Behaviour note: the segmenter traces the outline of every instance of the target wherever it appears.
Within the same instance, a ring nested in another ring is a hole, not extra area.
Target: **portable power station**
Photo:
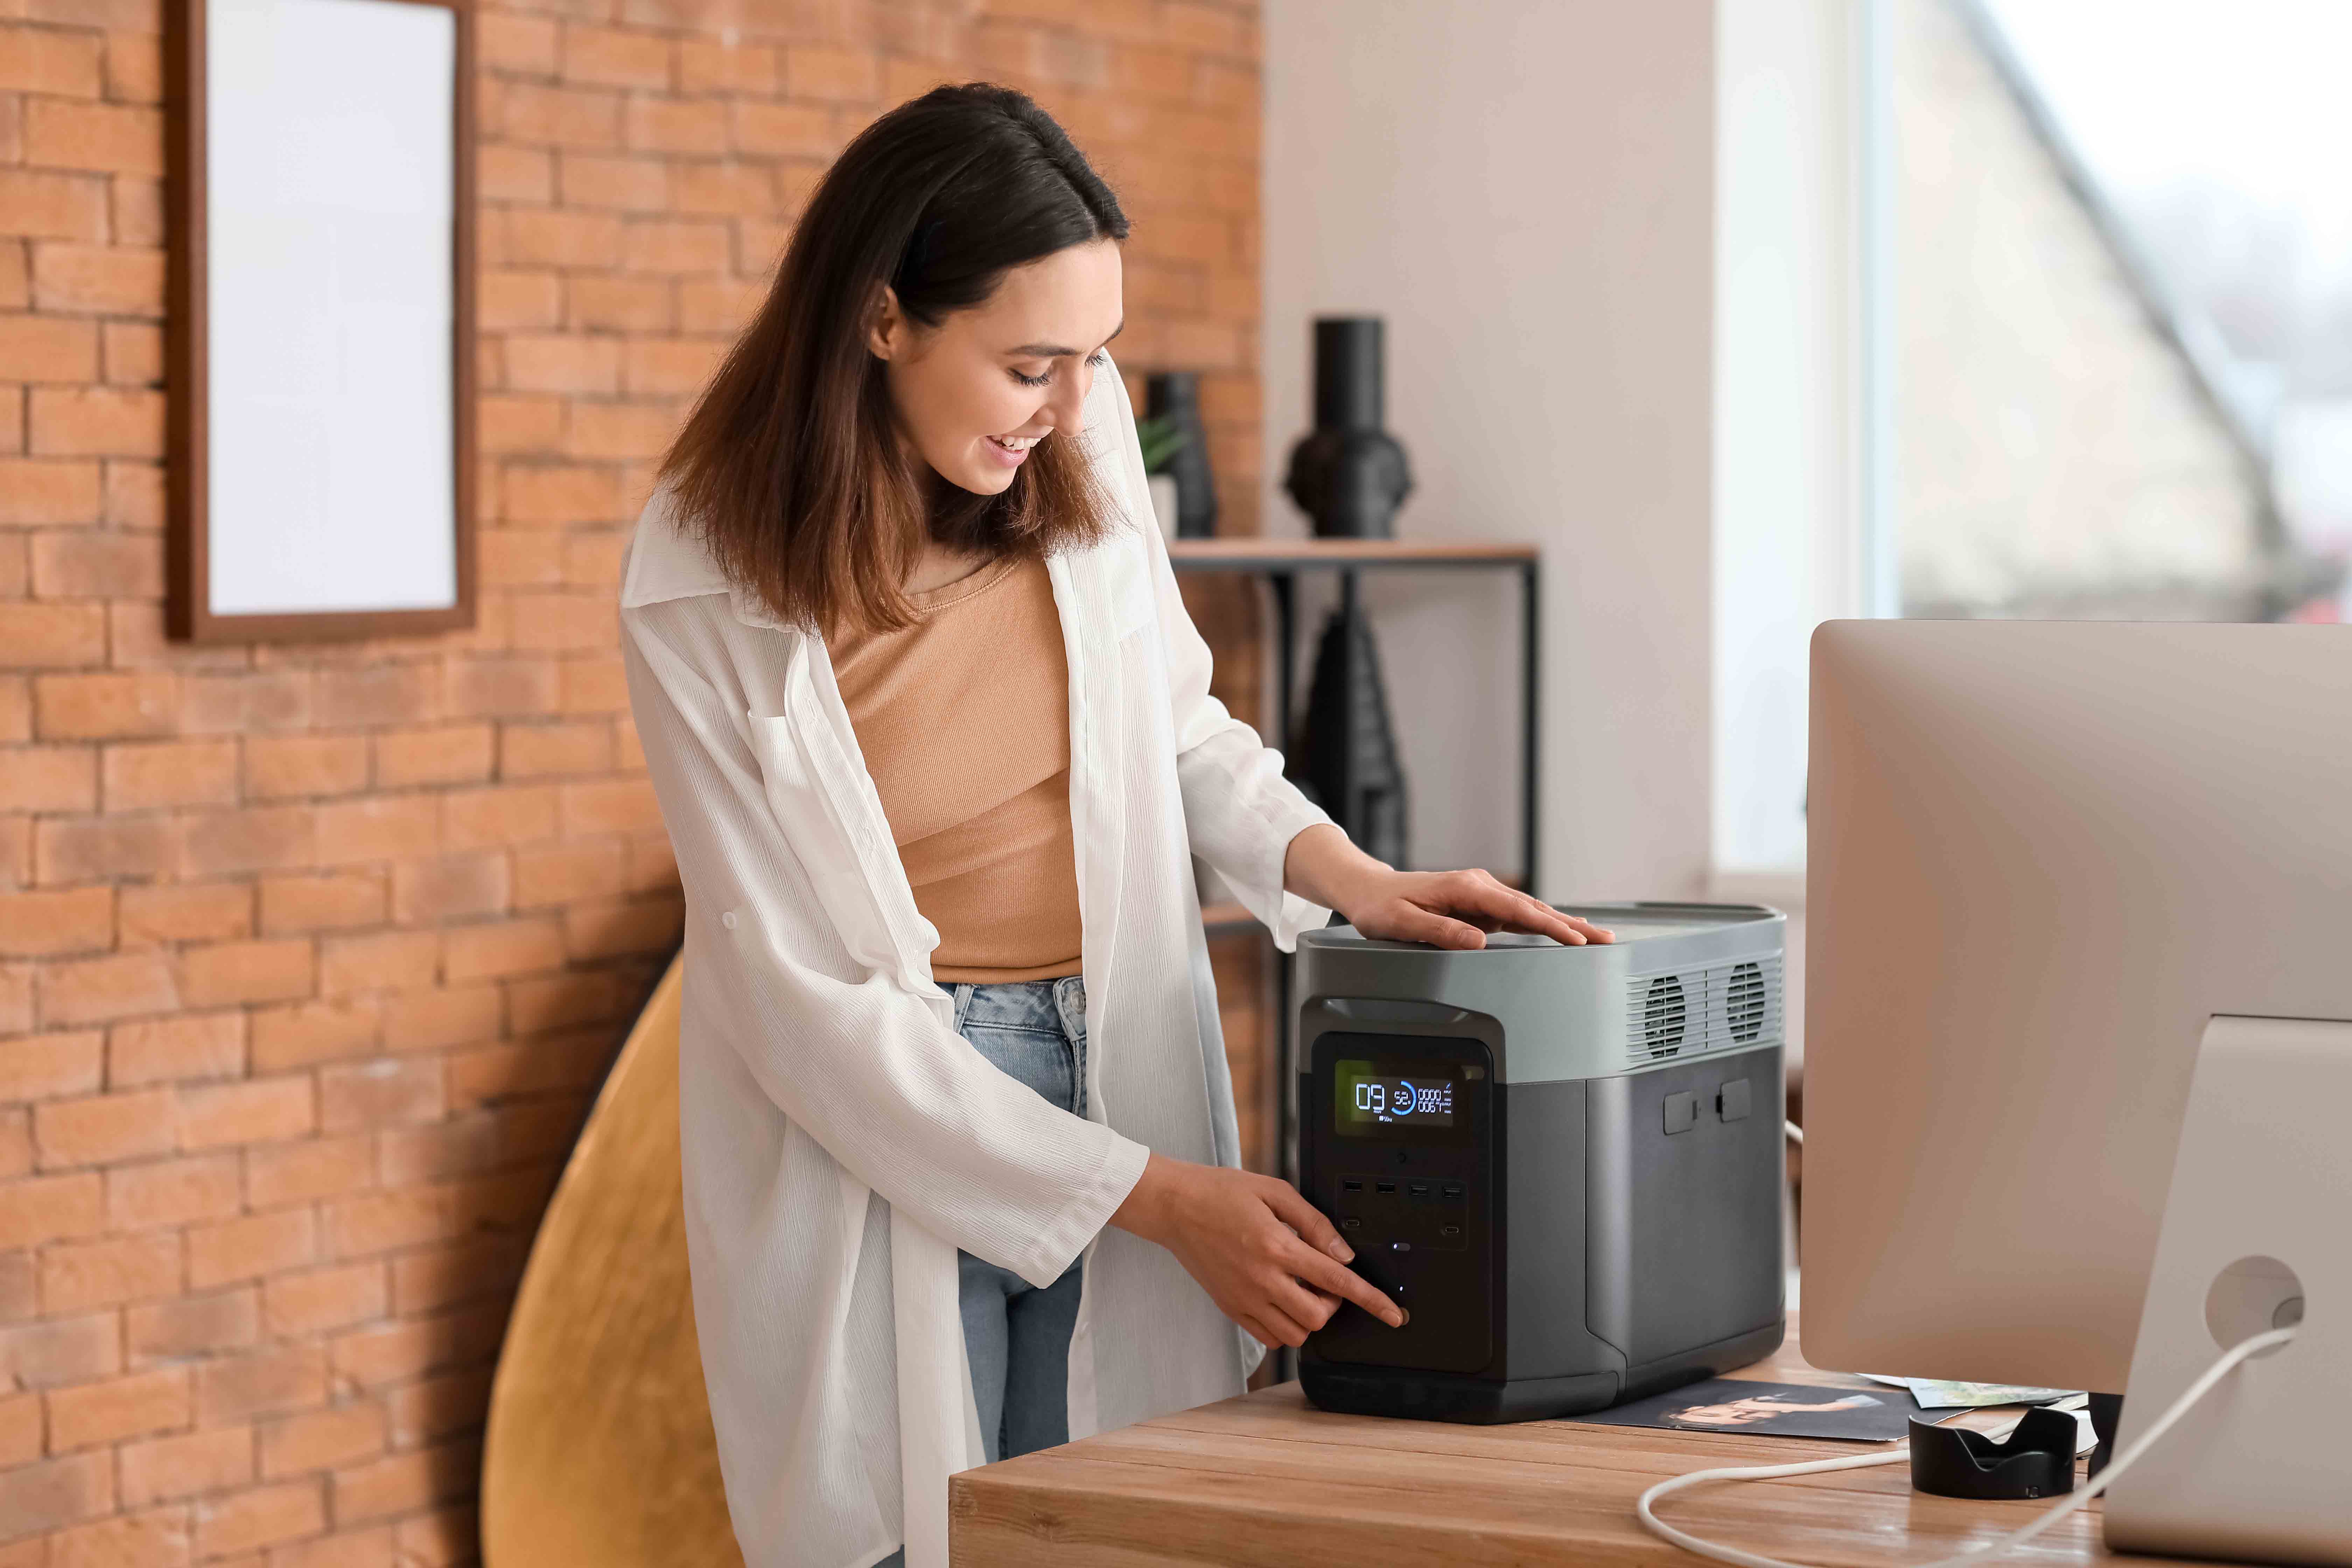
[[[1304,1344],[1299,1375],[1309,1400],[1328,1410],[1486,1424],[1596,1410],[1753,1363],[1784,1338],[1784,914],[1766,907],[1646,903],[1563,907],[1614,931],[1614,943],[1568,947],[1541,937],[1498,933],[1479,952],[1366,939],[1344,925],[1302,934],[1296,957],[1302,1190],[1354,1248],[1357,1270],[1408,1309],[1410,1322],[1393,1330],[1348,1303]]]

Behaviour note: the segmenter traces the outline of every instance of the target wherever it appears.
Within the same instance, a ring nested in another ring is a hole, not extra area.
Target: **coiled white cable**
[[[2222,1379],[2250,1356],[2293,1341],[2297,1331],[2290,1326],[2256,1334],[2229,1349],[2091,1483],[2072,1492],[2023,1528],[1985,1544],[1924,1564],[1920,1568],[1957,1568],[1983,1562],[2030,1542],[2087,1504],[2118,1479]],[[1801,1564],[1709,1542],[1659,1521],[1653,1510],[1654,1503],[1678,1491],[1712,1481],[1759,1480],[1902,1463],[1909,1458],[1907,1443],[1890,1452],[1774,1466],[1709,1468],[1670,1479],[1649,1488],[1637,1501],[1637,1513],[1644,1528],[1673,1544],[1702,1557],[1744,1568],[1811,1568]]]

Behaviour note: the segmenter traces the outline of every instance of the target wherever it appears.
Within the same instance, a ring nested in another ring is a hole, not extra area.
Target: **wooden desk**
[[[960,1568],[1140,1568],[1144,1564],[1211,1564],[1245,1568],[1655,1563],[1702,1564],[1644,1531],[1633,1514],[1636,1497],[1654,1481],[1712,1465],[1784,1463],[1864,1452],[1864,1445],[1542,1422],[1486,1427],[1335,1415],[1310,1407],[1293,1383],[961,1474],[951,1479],[951,1562]],[[1661,1517],[1706,1537],[1801,1562],[1875,1568],[1937,1558],[2025,1524],[2044,1503],[1974,1503],[1913,1494],[1905,1464],[1813,1477],[1706,1487],[1662,1503]],[[2095,1561],[2180,1564],[2181,1559],[2108,1558],[2100,1543],[2096,1501],[2010,1561],[2044,1564]],[[1797,1352],[1793,1313],[1790,1342],[1773,1358],[1732,1375],[1838,1386],[1872,1386],[1806,1365]]]

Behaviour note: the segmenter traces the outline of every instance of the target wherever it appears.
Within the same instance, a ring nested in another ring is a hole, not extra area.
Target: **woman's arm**
[[[1612,932],[1580,917],[1565,916],[1538,899],[1507,887],[1484,869],[1401,873],[1360,849],[1334,824],[1307,827],[1289,841],[1285,858],[1285,888],[1339,912],[1367,937],[1415,941],[1452,949],[1481,949],[1486,931],[1507,931],[1542,934],[1568,945],[1612,942]]]

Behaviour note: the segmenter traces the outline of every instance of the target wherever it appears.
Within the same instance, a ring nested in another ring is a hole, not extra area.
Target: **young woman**
[[[1119,205],[1051,118],[1017,92],[974,85],[937,90],[883,117],[849,145],[812,197],[766,300],[677,439],[624,566],[624,655],[636,722],[688,897],[680,1096],[686,1210],[697,1323],[731,1517],[751,1568],[945,1563],[947,1477],[952,1470],[1236,1393],[1265,1344],[1297,1344],[1345,1301],[1397,1325],[1403,1314],[1352,1271],[1338,1233],[1286,1184],[1238,1171],[1234,1109],[1192,879],[1194,856],[1215,868],[1284,948],[1335,909],[1366,932],[1472,948],[1498,928],[1606,940],[1481,872],[1402,874],[1363,855],[1281,775],[1281,759],[1209,696],[1210,656],[1184,612],[1149,504],[1129,400],[1105,350],[1122,324]]]

